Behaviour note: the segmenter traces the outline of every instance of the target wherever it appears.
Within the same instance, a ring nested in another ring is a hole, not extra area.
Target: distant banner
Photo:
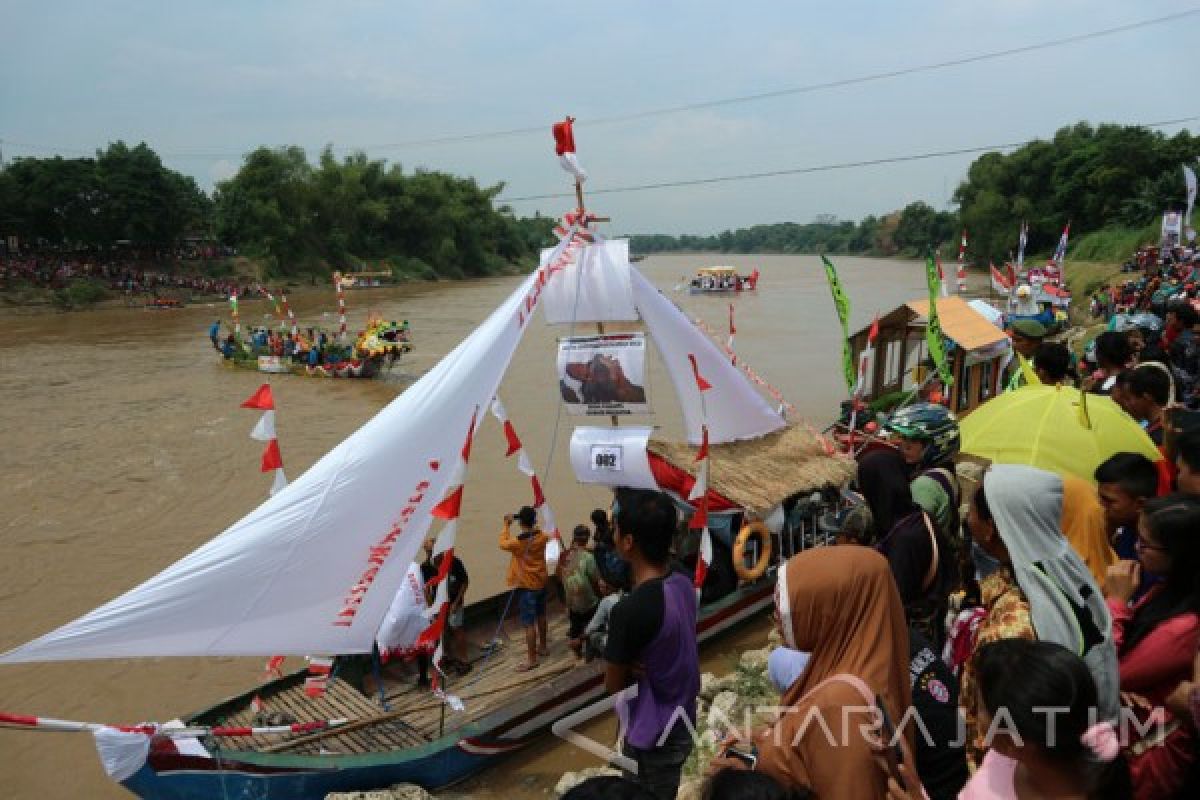
[[[561,394],[569,414],[601,416],[643,414],[649,412],[645,388],[645,336],[641,333],[563,338],[559,340],[558,369]]]

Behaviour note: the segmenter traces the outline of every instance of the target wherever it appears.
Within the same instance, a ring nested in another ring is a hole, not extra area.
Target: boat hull
[[[319,756],[229,750],[212,757],[151,753],[148,763],[122,784],[136,796],[158,800],[205,800],[222,796],[266,800],[322,800],[329,792],[374,789],[400,783],[415,783],[433,791],[460,782],[529,744],[549,729],[553,722],[600,699],[604,695],[603,676],[598,663],[582,665],[545,682],[507,705],[446,736],[418,746],[357,755],[332,754]],[[773,574],[701,609],[697,639],[702,643],[755,617],[773,604]]]

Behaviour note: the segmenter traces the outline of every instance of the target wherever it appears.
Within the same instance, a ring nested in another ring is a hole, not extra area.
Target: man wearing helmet
[[[954,416],[946,407],[931,403],[916,403],[896,411],[884,426],[894,437],[898,449],[915,474],[911,482],[911,492],[915,503],[931,516],[946,541],[957,543],[960,538],[959,508],[961,493],[954,468],[953,459],[960,447],[960,436],[958,424]]]

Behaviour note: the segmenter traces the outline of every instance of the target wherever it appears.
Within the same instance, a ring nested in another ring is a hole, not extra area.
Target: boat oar
[[[150,735],[164,735],[170,737],[198,737],[202,736],[235,737],[299,734],[309,734],[316,731],[327,732],[341,728],[348,723],[348,719],[321,720],[278,726],[251,727],[247,726],[198,726],[171,728],[151,723],[136,725],[115,725],[11,714],[0,712],[0,725],[47,732],[92,732],[108,729]]]

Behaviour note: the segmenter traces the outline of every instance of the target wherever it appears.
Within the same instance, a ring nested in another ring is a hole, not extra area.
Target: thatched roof
[[[710,446],[710,488],[741,507],[762,515],[791,495],[843,484],[855,475],[855,461],[844,455],[827,455],[825,445],[812,430],[804,426],[792,425],[784,430],[753,440]],[[649,451],[694,476],[696,448],[688,444],[651,439],[648,444]]]

